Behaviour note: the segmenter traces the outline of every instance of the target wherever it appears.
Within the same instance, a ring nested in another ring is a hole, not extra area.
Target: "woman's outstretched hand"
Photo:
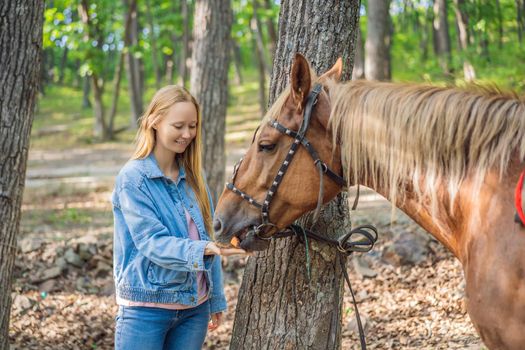
[[[223,314],[222,312],[218,312],[218,313],[211,314],[210,321],[208,325],[208,330],[212,331],[216,329],[222,324],[222,320]]]
[[[242,249],[238,248],[221,248],[217,246],[214,242],[209,242],[206,246],[204,252],[205,255],[219,255],[223,256],[240,255],[252,255],[252,254]]]

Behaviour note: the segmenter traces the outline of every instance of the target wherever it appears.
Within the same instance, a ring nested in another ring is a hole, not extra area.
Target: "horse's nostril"
[[[222,229],[222,223],[220,219],[219,218],[215,218],[213,222],[213,228],[215,232],[216,233],[220,233]]]

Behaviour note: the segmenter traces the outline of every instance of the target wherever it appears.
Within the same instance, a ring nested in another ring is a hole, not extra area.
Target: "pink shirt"
[[[139,302],[131,301],[123,299],[117,296],[116,300],[118,305],[127,306],[132,306],[153,307],[173,310],[177,310],[188,309],[196,306],[180,304],[172,303],[161,303]],[[208,291],[205,274],[203,271],[197,271],[198,297],[198,301],[197,306],[205,302],[208,298],[207,293]],[[186,219],[188,224],[189,232],[189,238],[193,240],[200,240],[198,230],[188,211],[185,210]]]

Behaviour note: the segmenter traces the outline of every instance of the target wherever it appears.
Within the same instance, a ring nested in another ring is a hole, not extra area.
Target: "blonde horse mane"
[[[429,197],[432,209],[436,211],[438,187],[445,184],[449,195],[448,202],[452,209],[457,192],[467,176],[474,178],[474,190],[472,195],[476,196],[487,171],[496,169],[502,177],[512,156],[517,153],[522,161],[525,155],[525,100],[512,92],[504,92],[493,86],[470,85],[463,87],[444,87],[422,84],[374,82],[362,80],[340,84],[326,78],[322,83],[327,85],[332,107],[329,126],[333,131],[333,143],[341,145],[341,156],[349,188],[356,179],[376,188],[386,188],[388,198],[393,204],[405,201],[406,186],[410,186],[419,200]],[[289,85],[278,97],[263,119],[262,124],[278,118],[290,93]],[[318,80],[312,70],[312,81]]]
[[[451,208],[462,182],[469,176],[474,176],[474,192],[478,192],[487,171],[496,169],[502,177],[512,156],[517,153],[522,161],[525,154],[525,101],[513,93],[504,93],[493,87],[468,86],[451,88],[419,84],[386,83],[363,81],[354,81],[343,84],[330,84],[330,96],[332,107],[330,122],[334,132],[334,144],[338,141],[341,145],[342,160],[348,179],[358,179],[377,188],[389,189],[388,197],[394,204],[405,201],[405,186],[411,186],[418,198],[422,200],[422,195],[428,196],[435,210],[438,186],[445,184],[448,191]]]

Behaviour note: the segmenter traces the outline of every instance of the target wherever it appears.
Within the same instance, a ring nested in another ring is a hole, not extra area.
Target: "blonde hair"
[[[197,111],[197,130],[195,138],[181,155],[177,155],[186,172],[187,181],[195,193],[204,221],[206,229],[213,238],[211,208],[205,183],[202,171],[202,144],[201,115],[200,108],[196,100],[187,90],[182,87],[174,85],[168,85],[157,91],[153,97],[145,113],[141,116],[139,129],[136,136],[135,142],[136,146],[131,159],[142,159],[147,157],[154,149],[156,142],[156,133],[153,126],[165,116],[168,109],[176,103],[185,102],[189,102],[193,103]]]

